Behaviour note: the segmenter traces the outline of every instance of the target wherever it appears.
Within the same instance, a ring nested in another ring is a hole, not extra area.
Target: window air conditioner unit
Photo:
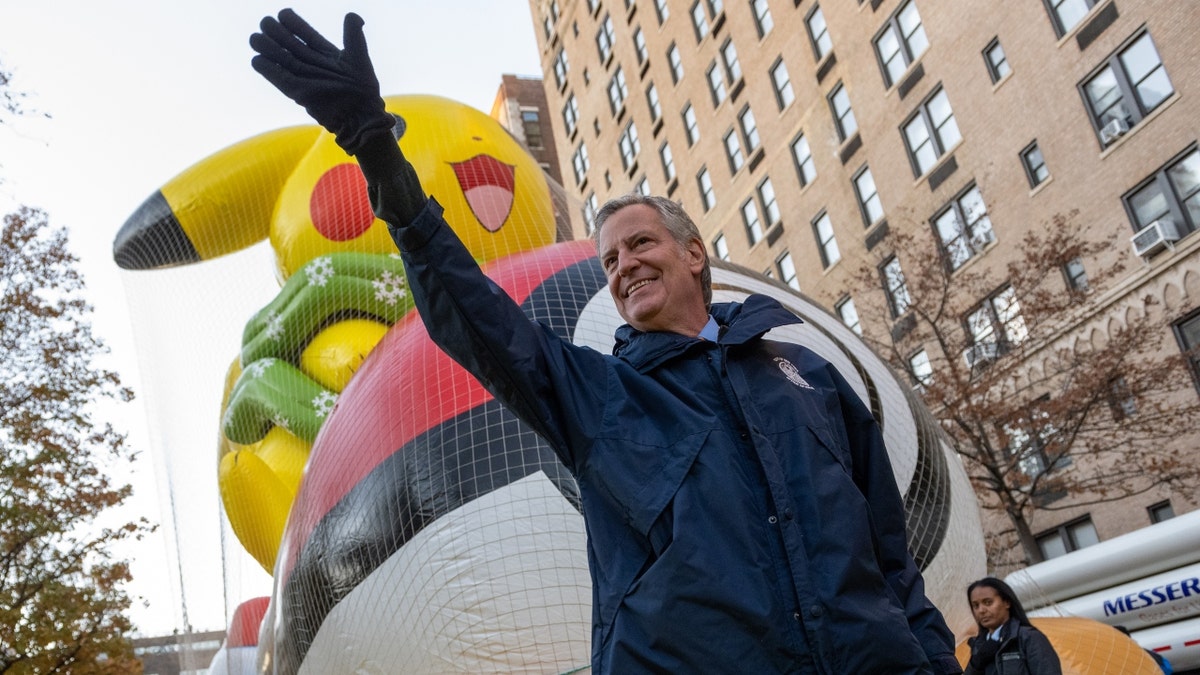
[[[1164,248],[1172,248],[1174,242],[1180,240],[1180,234],[1174,222],[1170,219],[1162,218],[1151,223],[1131,237],[1131,241],[1136,255],[1147,257]]]
[[[1104,145],[1110,144],[1130,130],[1124,118],[1113,118],[1101,128],[1100,134],[1101,140]]]
[[[964,350],[963,355],[965,361],[969,369],[973,370],[978,366],[994,361],[998,356],[998,344],[994,342],[981,342],[973,345]]]

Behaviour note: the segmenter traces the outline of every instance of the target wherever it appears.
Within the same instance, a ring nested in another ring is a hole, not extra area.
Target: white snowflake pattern
[[[277,360],[273,357],[267,357],[251,363],[245,370],[245,376],[256,379],[261,378],[265,373]]]
[[[283,319],[276,311],[272,310],[268,315],[266,319],[265,333],[268,338],[276,341],[280,340],[285,333],[283,323]]]
[[[313,260],[304,268],[310,285],[321,286],[325,286],[328,281],[334,274],[334,269],[332,263],[332,258],[325,256]]]
[[[328,391],[323,391],[310,401],[314,407],[314,411],[317,417],[324,418],[330,413],[337,399],[336,394]]]
[[[272,423],[277,427],[290,431],[290,421],[280,413],[276,413],[272,418]]]
[[[400,300],[407,296],[404,278],[393,274],[389,271],[384,271],[378,278],[372,281],[372,285],[377,290],[375,296],[377,300],[381,300],[385,302],[389,305],[394,305]]]

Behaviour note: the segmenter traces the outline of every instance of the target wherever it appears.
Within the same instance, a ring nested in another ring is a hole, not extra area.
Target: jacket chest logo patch
[[[801,388],[812,390],[814,389],[800,374],[796,366],[786,359],[782,357],[775,357],[774,360],[787,379],[795,385]]]

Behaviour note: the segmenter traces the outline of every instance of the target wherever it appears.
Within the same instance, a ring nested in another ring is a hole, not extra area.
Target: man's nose
[[[618,253],[617,271],[620,276],[627,276],[632,270],[636,269],[638,263],[636,257],[630,253],[626,252]]]

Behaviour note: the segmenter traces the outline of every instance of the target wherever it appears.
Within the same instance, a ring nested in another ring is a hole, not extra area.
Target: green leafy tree
[[[988,532],[989,567],[1000,569],[1043,561],[1032,525],[1033,514],[1120,500],[1166,485],[1182,494],[1194,494],[1199,473],[1192,448],[1198,432],[1196,395],[1191,386],[1184,357],[1167,339],[1171,330],[1153,298],[1129,294],[1117,302],[1102,290],[1117,287],[1126,276],[1121,262],[1093,265],[1085,285],[1069,289],[1063,269],[1082,261],[1104,260],[1111,243],[1086,240],[1068,214],[1032,231],[1008,249],[991,249],[979,260],[968,259],[986,249],[994,236],[989,227],[966,233],[950,246],[938,246],[930,233],[890,233],[877,248],[879,260],[863,263],[855,280],[863,287],[881,288],[881,277],[897,290],[890,311],[883,293],[863,299],[868,310],[883,316],[902,310],[887,335],[865,336],[899,371],[908,373],[961,456],[984,511],[1001,516],[990,521],[1009,525]],[[885,261],[894,257],[903,276],[883,273]]]
[[[68,247],[66,230],[51,228],[44,212],[24,207],[5,217],[0,238],[0,424],[0,673],[119,673],[142,672],[127,636],[133,627],[126,614],[131,602],[123,587],[131,578],[127,561],[113,559],[112,546],[122,540],[140,537],[152,529],[144,519],[109,528],[100,526],[101,514],[123,503],[132,494],[130,485],[116,485],[104,472],[105,464],[134,460],[123,434],[94,418],[97,401],[128,402],[133,396],[116,375],[95,364],[106,350],[89,326],[91,307],[81,296],[84,285]]]

